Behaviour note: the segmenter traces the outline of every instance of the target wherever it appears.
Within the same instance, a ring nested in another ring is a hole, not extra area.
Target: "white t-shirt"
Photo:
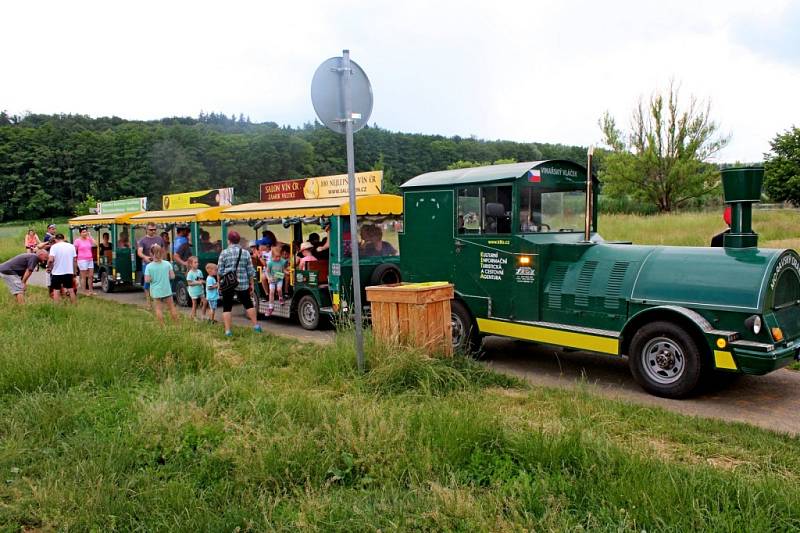
[[[72,244],[65,241],[55,243],[50,249],[49,256],[54,259],[52,268],[51,275],[57,275],[74,274],[74,259],[77,255],[75,247]]]

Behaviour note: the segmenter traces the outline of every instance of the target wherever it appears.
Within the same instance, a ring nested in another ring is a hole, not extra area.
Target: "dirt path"
[[[485,340],[486,364],[496,370],[518,376],[535,385],[568,388],[583,383],[592,391],[604,397],[626,400],[640,404],[656,406],[683,414],[747,423],[776,431],[800,435],[800,372],[783,369],[764,376],[744,376],[734,383],[720,390],[686,400],[673,400],[655,397],[644,392],[631,377],[626,360],[582,352],[569,352],[497,337],[490,337]]]

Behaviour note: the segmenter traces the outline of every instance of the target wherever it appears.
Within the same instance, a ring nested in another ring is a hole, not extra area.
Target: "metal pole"
[[[585,225],[584,240],[588,242],[590,240],[591,224],[593,217],[593,195],[591,173],[593,151],[594,147],[590,146],[587,151],[586,199]]]
[[[344,105],[344,118],[346,129],[346,145],[350,212],[349,216],[350,224],[352,271],[355,313],[355,337],[357,364],[359,371],[363,372],[365,367],[363,346],[361,286],[359,264],[359,253],[357,240],[356,189],[354,163],[353,128],[351,93],[351,78],[352,74],[349,55],[349,50],[343,50],[342,65],[342,77]]]

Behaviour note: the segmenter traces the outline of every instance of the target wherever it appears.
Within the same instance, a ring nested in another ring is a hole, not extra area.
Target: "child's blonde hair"
[[[165,252],[163,247],[155,243],[150,249],[150,253],[154,260],[159,261],[163,260],[165,256]]]
[[[194,261],[198,263],[198,267],[199,265],[199,258],[196,256],[191,256],[187,259],[187,263],[191,263]]]
[[[210,275],[212,271],[216,271],[217,269],[218,268],[216,263],[208,263],[206,266],[206,272]]]

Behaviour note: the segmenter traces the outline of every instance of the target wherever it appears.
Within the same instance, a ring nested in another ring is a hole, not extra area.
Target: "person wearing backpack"
[[[256,310],[253,305],[251,294],[254,286],[255,270],[252,264],[250,254],[239,246],[241,237],[237,231],[230,231],[227,237],[229,246],[221,252],[218,261],[218,281],[223,303],[223,320],[226,338],[232,336],[232,318],[231,313],[235,296],[243,306],[249,319],[253,326],[254,331],[259,333],[263,330],[257,321]]]

